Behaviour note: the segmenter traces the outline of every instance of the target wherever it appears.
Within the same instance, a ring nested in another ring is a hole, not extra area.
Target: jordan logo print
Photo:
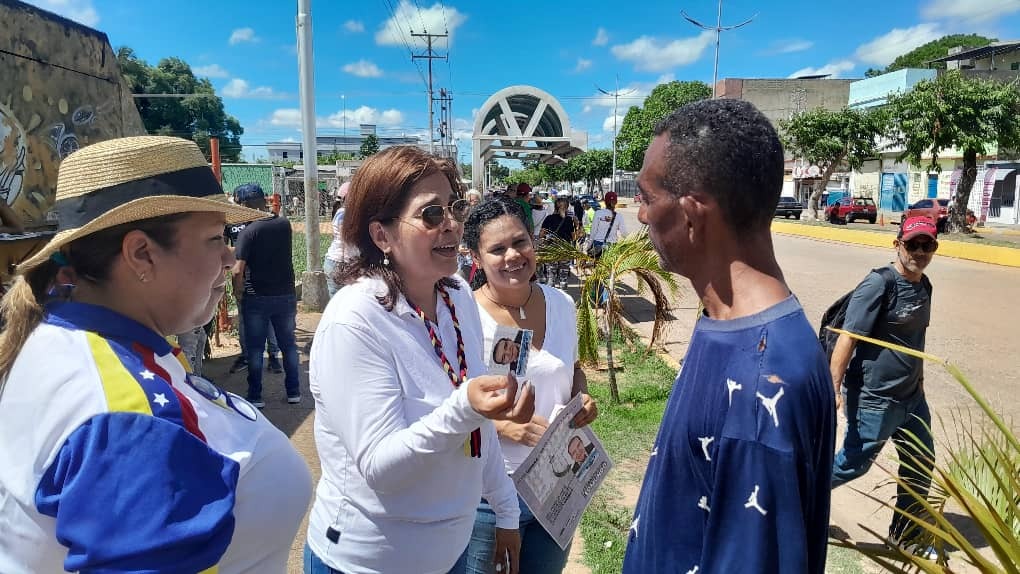
[[[707,496],[701,496],[698,502],[698,508],[705,510],[707,512],[711,512],[710,508],[707,501]]]
[[[770,398],[766,397],[760,393],[756,393],[757,397],[761,400],[762,404],[772,417],[775,425],[777,428],[779,425],[779,420],[777,410],[777,404],[784,393],[784,389],[782,387],[776,395]]]
[[[756,484],[753,491],[750,495],[748,501],[744,505],[745,508],[752,508],[756,510],[763,516],[767,515],[767,511],[759,505],[757,499],[759,491],[759,485]]]
[[[715,440],[715,437],[708,436],[710,437],[699,437],[698,440],[700,441],[704,456],[707,462],[712,460],[709,453],[708,448],[709,444]]]
[[[726,383],[728,390],[729,404],[732,405],[732,398],[734,391],[742,390],[742,385],[731,379],[727,379]]]

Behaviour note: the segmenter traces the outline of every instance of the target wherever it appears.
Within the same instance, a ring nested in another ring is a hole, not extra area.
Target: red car
[[[936,222],[937,230],[942,233],[945,229],[948,218],[949,199],[922,199],[911,205],[907,208],[902,217],[901,222],[911,217],[920,216],[925,216]]]
[[[835,224],[846,224],[858,220],[866,220],[870,223],[874,224],[877,219],[877,207],[873,199],[866,197],[853,198],[845,197],[826,207],[825,212],[825,217],[828,222]]]

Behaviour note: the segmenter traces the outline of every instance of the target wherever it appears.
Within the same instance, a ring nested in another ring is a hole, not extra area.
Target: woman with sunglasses
[[[512,473],[525,461],[542,436],[554,409],[579,394],[583,396],[583,407],[571,423],[576,427],[587,425],[597,417],[596,403],[587,393],[587,379],[578,362],[575,306],[570,297],[558,289],[531,281],[536,268],[536,255],[532,235],[528,232],[525,214],[516,202],[499,196],[483,203],[473,210],[465,222],[464,239],[479,267],[475,280],[482,285],[474,292],[488,349],[492,346],[499,325],[534,331],[527,363],[527,376],[535,390],[535,415],[528,422],[500,421],[496,424],[507,474]],[[537,520],[523,500],[518,499],[521,515],[518,525],[522,542],[520,558],[520,571],[529,574],[559,574],[566,564],[569,548],[562,549]],[[485,500],[479,505],[470,544],[455,570],[456,574],[490,574],[494,560],[492,540],[501,526],[490,500]]]
[[[360,255],[341,269],[336,279],[341,288],[328,304],[317,330],[311,352],[310,384],[316,405],[315,437],[323,472],[310,518],[305,556],[305,573],[405,572],[446,574],[467,546],[479,499],[490,500],[498,515],[494,552],[510,559],[502,573],[516,573],[520,541],[516,528],[520,514],[513,485],[506,473],[492,420],[530,421],[534,405],[533,392],[512,378],[485,376],[479,315],[466,282],[454,275],[467,205],[461,197],[456,166],[413,147],[399,145],[368,158],[351,182],[342,229],[344,242],[357,248]]]

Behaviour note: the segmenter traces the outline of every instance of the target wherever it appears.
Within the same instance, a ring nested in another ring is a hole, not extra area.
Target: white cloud
[[[288,136],[279,141],[289,143],[297,143],[297,142],[296,138]]]
[[[446,45],[452,44],[454,34],[456,29],[467,20],[467,16],[450,6],[445,6],[438,2],[427,8],[421,9],[408,0],[401,0],[393,16],[385,22],[376,33],[375,38],[376,43],[380,45],[403,46],[405,41],[412,44],[420,42],[409,36],[408,27],[416,33],[449,33]]]
[[[348,20],[343,25],[345,30],[352,33],[360,33],[365,31],[364,25],[361,21],[355,20]]]
[[[578,58],[574,71],[575,73],[579,73],[584,71],[588,69],[592,66],[592,61],[587,59],[582,58]]]
[[[274,110],[269,120],[269,123],[274,126],[291,127],[299,127],[301,124],[301,113],[300,109],[292,108]]]
[[[667,83],[669,83],[675,80],[675,75],[672,73],[667,73],[659,76],[656,80],[656,85]]]
[[[604,120],[602,128],[604,132],[613,132],[614,128],[614,115],[611,114]],[[623,114],[615,116],[616,125],[616,129],[619,129],[623,124],[624,118]]]
[[[822,75],[827,75],[833,78],[838,78],[842,74],[853,70],[855,66],[854,62],[847,60],[841,60],[832,62],[818,68],[810,67],[803,68],[789,75],[788,78],[796,78],[805,76]]]
[[[371,78],[381,77],[383,74],[382,70],[374,63],[364,59],[359,60],[359,61],[347,64],[342,67],[343,71],[358,77]]]
[[[1003,17],[1009,14],[1020,11],[1020,3],[1016,0],[968,0],[964,2],[956,0],[930,0],[922,9],[922,16],[927,19],[934,19],[950,21],[959,20],[974,22],[988,21]]]
[[[814,46],[814,42],[807,40],[794,38],[796,39],[786,39],[773,43],[767,53],[776,54],[782,54],[793,53],[808,50]]]
[[[33,0],[31,3],[39,7],[57,14],[87,26],[94,27],[99,23],[100,19],[99,15],[93,5],[92,0]]]
[[[252,89],[246,80],[239,78],[233,78],[221,89],[221,93],[224,97],[242,99],[276,99],[283,96],[276,93],[271,87],[262,86]]]
[[[587,104],[583,106],[582,113],[588,113],[592,111],[593,107],[591,105],[587,105]]]
[[[944,35],[940,25],[936,23],[923,23],[910,28],[897,28],[858,47],[855,54],[858,59],[866,63],[884,66],[892,62],[895,58],[931,41],[938,39]]]
[[[254,30],[248,26],[244,28],[239,28],[232,31],[229,40],[229,45],[236,45],[242,43],[249,42],[253,43],[259,41],[259,39],[255,34]]]
[[[609,37],[607,31],[602,27],[598,27],[595,38],[591,41],[592,45],[599,46],[603,46],[607,45],[609,41]]]
[[[356,109],[349,109],[336,112],[325,118],[318,118],[317,125],[336,128],[345,126],[345,120],[347,128],[356,127],[361,124],[373,124],[385,127],[391,127],[398,126],[404,122],[403,113],[395,109],[386,110],[381,112],[377,109],[366,106],[362,106]]]
[[[226,78],[230,76],[229,72],[217,64],[210,64],[212,65],[202,66],[192,68],[193,73],[198,77],[217,78]]]
[[[611,48],[612,53],[620,60],[633,62],[637,70],[644,71],[659,72],[690,64],[696,61],[701,57],[705,50],[714,40],[714,33],[706,31],[697,36],[669,41],[646,36],[642,36],[627,44],[616,45]]]

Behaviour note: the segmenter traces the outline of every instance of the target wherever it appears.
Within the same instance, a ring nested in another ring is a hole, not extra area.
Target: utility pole
[[[721,32],[732,30],[742,27],[748,24],[756,18],[757,14],[746,20],[738,24],[730,26],[722,26],[722,4],[723,0],[718,0],[717,21],[716,26],[708,26],[698,21],[691,17],[685,12],[681,10],[681,15],[692,24],[704,30],[714,31],[716,35],[715,48],[715,60],[713,72],[713,98],[718,97],[718,90],[717,86],[718,78],[718,68]]]
[[[616,90],[613,92],[606,91],[597,85],[595,86],[597,90],[606,95],[614,97],[614,125],[612,167],[612,174],[611,179],[610,192],[615,193],[616,166],[617,160],[617,146],[618,124],[618,98],[622,95],[629,95],[635,91],[633,88],[621,93],[619,89],[619,80],[617,74],[616,81]]]
[[[433,109],[433,73],[432,60],[437,59],[447,59],[447,56],[441,56],[433,54],[433,38],[446,38],[449,34],[415,33],[411,30],[411,37],[425,37],[427,41],[426,53],[422,55],[416,55],[412,54],[412,61],[425,58],[428,62],[428,105],[429,127],[429,152],[434,154],[434,132]]]
[[[452,138],[451,127],[453,122],[452,117],[452,92],[448,92],[444,87],[439,89],[440,96],[434,99],[440,102],[440,113],[439,128],[441,145],[444,155],[449,148],[448,146],[452,145]]]
[[[322,260],[319,254],[319,193],[317,183],[317,144],[314,99],[314,72],[312,43],[311,0],[298,0],[298,12],[296,20],[300,82],[304,176],[306,252],[307,269],[302,278],[302,302],[311,310],[322,311],[328,301],[325,277],[321,268]]]

